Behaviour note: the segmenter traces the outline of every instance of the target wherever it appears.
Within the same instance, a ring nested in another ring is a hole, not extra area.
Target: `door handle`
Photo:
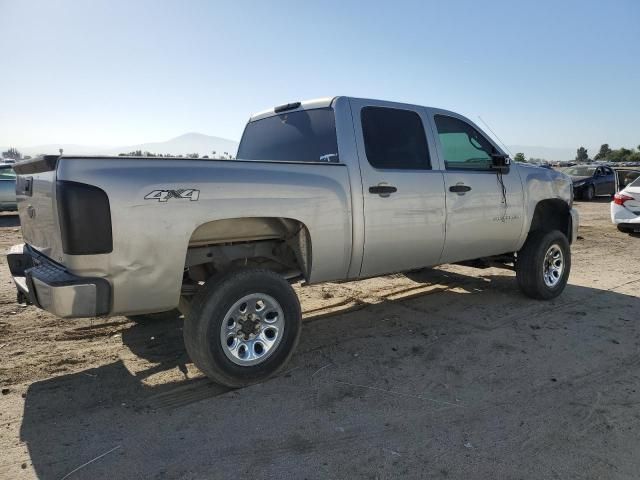
[[[449,187],[449,192],[454,192],[459,194],[463,194],[471,190],[471,188],[472,187],[464,185],[458,184],[457,185],[453,185]]]
[[[393,193],[397,192],[397,188],[395,186],[385,185],[378,185],[374,186],[370,186],[369,189],[369,193],[376,194],[377,194],[383,197],[387,197],[392,193]]]

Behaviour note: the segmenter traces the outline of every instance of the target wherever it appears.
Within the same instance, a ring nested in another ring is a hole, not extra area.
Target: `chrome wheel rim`
[[[280,342],[284,333],[285,323],[284,313],[279,303],[271,296],[260,293],[254,293],[241,298],[228,310],[223,320],[220,331],[220,340],[222,348],[227,358],[235,364],[243,366],[252,366],[263,362],[273,354]]]
[[[564,257],[561,248],[556,244],[552,244],[545,254],[543,268],[543,276],[546,286],[551,287],[555,287],[561,280],[564,269]]]

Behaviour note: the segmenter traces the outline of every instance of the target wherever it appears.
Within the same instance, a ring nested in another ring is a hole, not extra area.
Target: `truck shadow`
[[[612,199],[612,195],[604,195],[595,197],[590,201],[585,201],[580,199],[576,199],[575,202],[578,204],[583,204],[598,203],[602,204],[603,203],[611,203]]]
[[[227,449],[226,442],[255,440],[259,438],[249,432],[244,440],[235,439],[233,434],[222,443],[215,435],[229,426],[225,407],[231,402],[241,402],[244,406],[260,405],[265,394],[273,400],[283,395],[282,388],[295,397],[315,396],[318,392],[313,378],[339,355],[336,351],[366,351],[379,348],[380,338],[396,338],[397,343],[411,343],[416,335],[425,337],[440,329],[458,332],[473,332],[496,328],[508,322],[518,322],[543,324],[547,309],[574,306],[581,312],[578,316],[567,315],[567,322],[584,322],[589,310],[603,304],[638,305],[638,298],[609,291],[569,285],[561,299],[550,303],[537,303],[524,298],[518,293],[514,278],[507,276],[470,276],[438,270],[426,270],[412,273],[410,277],[420,284],[444,284],[450,287],[425,293],[409,288],[377,303],[344,304],[343,309],[326,314],[314,311],[305,325],[301,342],[288,370],[262,385],[233,391],[212,383],[202,376],[188,378],[188,358],[182,342],[182,320],[178,318],[149,324],[136,324],[122,331],[122,341],[136,357],[152,363],[151,367],[134,373],[120,360],[98,367],[33,383],[26,394],[20,438],[27,446],[33,467],[39,478],[60,478],[82,464],[117,446],[121,448],[78,474],[78,478],[116,478],[111,468],[143,478],[165,478],[163,471],[168,462],[179,463],[181,472],[199,471],[202,461],[210,462]],[[285,407],[268,416],[257,415],[254,408],[249,412],[255,432],[266,431],[279,422],[295,429],[306,423],[304,418],[293,419]],[[371,364],[377,379],[394,379],[398,359],[390,349]],[[496,302],[508,302],[517,309],[519,305],[538,312],[525,318],[495,311]],[[175,369],[183,373],[183,379],[150,386],[146,381],[153,375]],[[180,440],[204,430],[213,433],[189,444],[191,452],[182,458],[179,453]],[[237,458],[227,466],[223,461],[216,473],[223,478],[231,476],[241,460]],[[334,398],[313,408],[338,410],[341,415],[350,416],[353,412],[341,409]],[[198,418],[198,430],[191,433],[184,430],[185,415]],[[424,375],[429,373],[431,357],[415,366]],[[307,452],[300,447],[288,453],[302,459]],[[456,395],[465,398],[465,389],[474,387],[461,385]],[[417,358],[424,353],[415,347],[412,351]]]

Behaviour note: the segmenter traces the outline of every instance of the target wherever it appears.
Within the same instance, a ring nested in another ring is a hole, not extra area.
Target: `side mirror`
[[[505,173],[509,171],[511,161],[508,155],[503,154],[499,153],[494,153],[490,155],[492,160],[491,169],[494,170],[502,172],[500,173]]]

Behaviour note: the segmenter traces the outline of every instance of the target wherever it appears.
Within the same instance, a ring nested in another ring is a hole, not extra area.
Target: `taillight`
[[[62,245],[64,253],[72,255],[90,255],[111,253],[113,248],[112,237],[112,226],[109,200],[106,192],[96,186],[70,181],[64,181],[58,180],[57,187],[58,213],[61,232]]]
[[[617,192],[614,196],[613,200],[615,204],[623,206],[625,202],[630,200],[634,200],[634,197],[629,196],[629,195],[618,193]]]

